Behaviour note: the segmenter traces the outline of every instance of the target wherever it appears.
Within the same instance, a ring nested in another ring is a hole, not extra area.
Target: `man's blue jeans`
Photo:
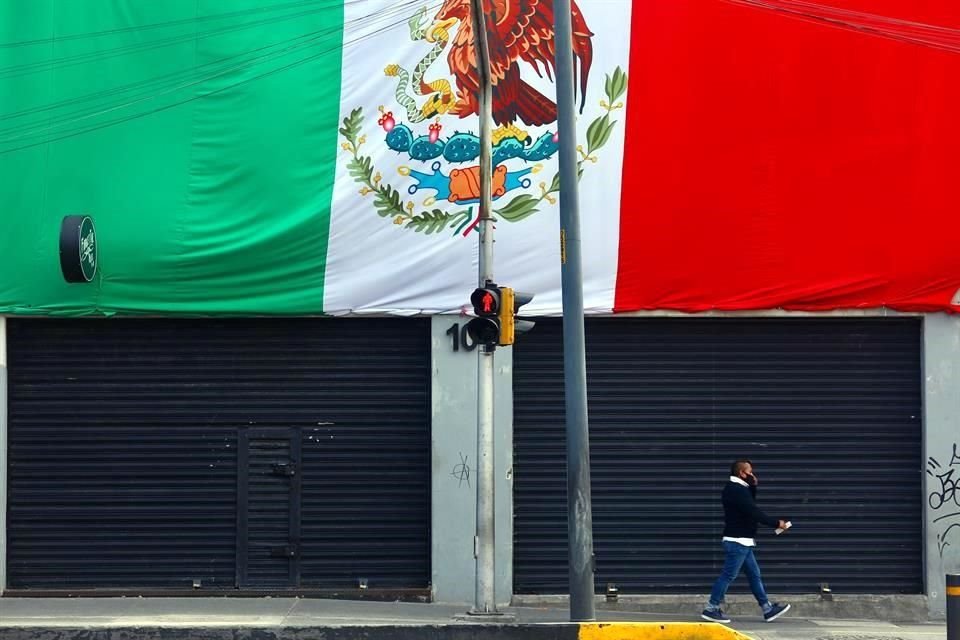
[[[770,606],[761,577],[760,570],[752,548],[734,542],[722,541],[725,554],[725,561],[723,569],[712,590],[708,608],[715,609],[719,608],[730,585],[736,579],[742,567],[748,578],[751,590],[761,608],[765,610]]]

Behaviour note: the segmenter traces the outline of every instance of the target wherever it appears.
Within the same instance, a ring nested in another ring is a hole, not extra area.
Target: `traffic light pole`
[[[474,615],[498,615],[495,594],[495,527],[494,408],[494,354],[496,345],[480,345],[478,350],[477,421],[477,483],[475,555],[476,567],[475,603],[470,613]],[[479,85],[480,157],[479,266],[479,288],[493,281],[492,162],[491,151],[492,92],[486,27],[481,0],[470,0],[477,53]]]
[[[576,113],[574,89],[574,72],[570,0],[555,0],[554,5],[556,43],[556,75],[559,145],[561,255],[566,423],[568,528],[568,541],[571,621],[595,621],[592,521],[586,379],[583,296],[576,140]]]
[[[479,287],[485,287],[486,283],[493,281],[493,227],[492,204],[492,153],[491,149],[492,93],[487,35],[481,0],[471,0],[471,9],[477,50],[479,89],[479,133],[480,151],[479,156],[480,190],[480,207],[478,223],[479,231]]]

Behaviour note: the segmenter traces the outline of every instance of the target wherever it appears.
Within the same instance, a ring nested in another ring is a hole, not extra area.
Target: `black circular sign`
[[[82,215],[65,216],[61,225],[59,247],[61,270],[66,281],[73,283],[83,283],[92,281],[96,274],[98,261],[97,244],[95,231],[92,219],[88,216]]]

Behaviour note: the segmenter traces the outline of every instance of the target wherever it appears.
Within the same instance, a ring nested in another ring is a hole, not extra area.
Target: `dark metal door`
[[[370,590],[427,591],[430,577],[430,320],[373,318],[211,319],[52,319],[16,318],[8,320],[9,376],[9,444],[7,534],[8,590],[119,590],[123,593],[148,593],[152,590],[234,590],[240,582],[256,589],[267,584],[343,592],[366,582]],[[298,459],[293,476],[274,475],[272,441]],[[263,543],[274,550],[299,540],[293,560],[256,554]],[[240,581],[237,526],[242,520],[249,529],[239,537],[247,577]],[[247,495],[240,500],[240,483],[246,483]]]
[[[236,586],[350,590],[366,580],[370,589],[427,589],[430,575],[430,321],[423,319],[17,319],[8,320],[9,380],[8,590],[120,589],[125,594],[152,590],[234,590]],[[271,555],[294,543],[287,558]],[[272,467],[287,459],[295,462],[285,469]],[[237,561],[246,562],[242,580]]]
[[[299,586],[300,561],[301,445],[300,434],[294,429],[261,429],[241,432],[238,471],[237,583],[240,588],[294,588]]]
[[[813,593],[825,582],[837,593],[923,593],[922,547],[920,323],[913,319],[614,319],[588,319],[586,324],[594,535],[598,589],[615,582],[623,593],[707,593],[723,562],[720,541],[723,519],[719,496],[734,458],[753,457],[761,480],[759,503],[770,515],[790,517],[795,527],[782,538],[761,530],[757,551],[768,589],[773,593]],[[520,593],[564,593],[568,582],[562,346],[560,322],[546,319],[516,346],[514,364],[515,414],[515,590]],[[734,588],[747,588],[742,578]]]

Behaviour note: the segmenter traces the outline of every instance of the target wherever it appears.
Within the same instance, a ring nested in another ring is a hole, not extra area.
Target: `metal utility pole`
[[[576,140],[576,113],[574,87],[574,70],[570,0],[554,0],[556,50],[556,77],[559,135],[561,256],[567,463],[568,537],[571,621],[595,621],[592,519],[586,380],[583,296]]]
[[[477,484],[475,553],[476,563],[475,604],[470,613],[474,615],[498,615],[495,594],[495,478],[494,455],[494,345],[481,345],[478,350],[477,435]],[[479,86],[480,154],[479,269],[478,286],[483,287],[493,280],[492,160],[491,151],[492,92],[485,18],[481,0],[470,0],[477,58]]]

